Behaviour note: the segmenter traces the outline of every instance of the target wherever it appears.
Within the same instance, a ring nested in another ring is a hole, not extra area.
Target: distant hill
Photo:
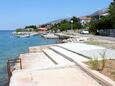
[[[108,13],[108,8],[104,8],[106,9],[99,10],[88,16],[96,16],[101,15],[107,13]]]
[[[90,15],[85,15],[88,16],[96,16],[107,13],[108,12],[108,8],[104,8],[106,9],[99,10],[95,12]],[[69,20],[73,17],[68,17],[70,18],[67,18],[63,19],[65,18],[56,20],[46,23],[47,24],[55,24],[59,23],[64,20],[71,21]]]
[[[46,23],[47,24],[57,24],[64,20],[69,21],[71,21],[69,20],[73,17],[68,17],[70,18],[65,18],[56,20]]]

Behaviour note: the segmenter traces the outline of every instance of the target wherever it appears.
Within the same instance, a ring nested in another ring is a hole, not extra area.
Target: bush
[[[104,69],[106,61],[106,57],[105,54],[106,56],[106,51],[103,51],[103,53],[100,53],[101,59],[102,57],[101,64],[101,69],[100,70],[102,71]]]
[[[97,57],[96,59],[96,57],[92,59],[88,62],[92,69],[96,70],[101,71],[104,69],[106,61],[106,56],[105,58],[106,52],[105,51],[102,53],[100,53],[101,59],[100,61]]]
[[[98,58],[93,58],[95,59],[91,59],[89,62],[91,66],[92,69],[96,70],[100,69],[98,67]]]

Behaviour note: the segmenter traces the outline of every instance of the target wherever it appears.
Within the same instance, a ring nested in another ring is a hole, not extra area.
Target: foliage
[[[52,25],[51,29],[55,30],[56,32],[56,29],[60,29],[60,31],[64,31],[69,30],[72,28],[70,27],[74,27],[71,29],[80,29],[81,27],[81,25],[79,19],[75,17],[73,17],[69,20],[64,20],[59,23]],[[71,19],[73,22],[74,23],[71,23]]]
[[[38,28],[34,25],[29,25],[31,26],[26,26],[25,29],[30,28],[36,29]]]
[[[38,29],[36,25],[31,25],[27,26],[23,29],[29,29],[29,31],[38,31]]]
[[[98,30],[101,29],[112,29],[113,28],[112,25],[111,20],[109,16],[104,16],[106,17],[103,17],[99,20],[95,20],[90,23],[90,29],[89,29],[91,33],[92,33],[96,34],[97,30],[98,28]]]
[[[110,6],[109,8],[109,12],[112,23],[114,29],[115,27],[115,0],[113,0],[113,1]]]
[[[74,17],[70,19],[73,20],[73,29],[80,29],[82,27],[79,19],[73,16]]]
[[[59,24],[59,28],[61,31],[65,31],[71,28],[71,26],[69,22],[65,20],[64,20]]]
[[[105,54],[106,56],[106,51],[103,51],[103,53],[100,53],[101,59],[102,57],[101,64],[101,69],[100,70],[102,71],[104,69],[106,61],[106,57]]]
[[[104,69],[106,61],[106,56],[105,58],[106,53],[105,50],[102,54],[101,52],[100,55],[101,60],[98,59],[98,57],[96,57],[92,59],[90,59],[90,62],[89,60],[88,65],[90,65],[92,69],[102,71]]]
[[[87,43],[93,45],[99,45],[101,43],[99,41],[95,40],[90,40],[85,43]]]
[[[29,31],[31,32],[32,31],[38,31],[38,30],[37,26],[33,25],[29,25],[31,26],[25,26],[25,28],[21,29],[23,28],[16,29],[16,32],[24,32],[27,31],[25,32]]]
[[[59,29],[59,24],[56,24],[52,25],[52,26],[49,30],[51,29],[52,31],[57,32]]]
[[[89,25],[89,31],[90,33],[95,34],[97,33],[97,27],[98,23],[97,25],[98,21],[94,21],[92,20]]]
[[[90,65],[92,69],[97,70],[98,70],[98,58],[93,58],[95,59],[91,59],[89,62]]]
[[[26,30],[19,28],[15,30],[17,31],[15,32],[24,32]]]
[[[109,11],[109,13],[110,14],[104,17],[102,17],[98,20],[95,20],[91,21],[90,26],[90,30],[89,28],[90,32],[91,32],[95,34],[97,33],[95,32],[99,29],[115,29],[115,0],[112,0],[114,1],[110,4],[109,9],[108,13]]]

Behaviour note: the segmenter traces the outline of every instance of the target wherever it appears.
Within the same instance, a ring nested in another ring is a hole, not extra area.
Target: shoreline
[[[0,81],[0,86],[5,82],[2,82],[2,80],[6,82],[7,78],[7,74],[6,63],[8,59],[13,59],[17,58],[17,57],[19,54],[24,52],[24,53],[28,52],[28,47],[33,46],[41,45],[40,41],[41,41],[43,45],[51,44],[55,44],[56,42],[57,41],[53,39],[49,40],[44,40],[42,37],[38,36],[28,38],[22,39],[21,39],[11,36],[11,32],[15,31],[13,30],[14,31],[10,30],[12,31],[7,30],[9,31],[1,31],[0,34],[1,32],[0,37],[1,37],[0,40],[1,40],[0,47],[1,47],[0,54],[1,52],[0,59],[0,64],[1,62],[0,66],[1,65],[0,67],[1,71],[0,69],[1,74],[0,75],[2,79],[0,80],[1,82]]]
[[[38,51],[42,52],[40,51],[45,47],[43,46],[40,50],[36,51],[36,49],[34,47],[32,51],[28,51],[32,53],[33,51],[35,54],[34,50],[34,48],[37,53]],[[50,47],[51,46],[47,46],[46,44],[45,49],[46,49]],[[77,40],[76,42],[78,42]],[[54,45],[56,45],[55,43]],[[82,41],[81,40],[81,42],[82,42]],[[39,47],[40,47],[40,46],[39,45]]]

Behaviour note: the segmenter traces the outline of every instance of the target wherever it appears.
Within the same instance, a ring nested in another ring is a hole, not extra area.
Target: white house
[[[91,17],[87,17],[86,16],[78,18],[80,19],[80,23],[83,25],[84,25],[91,22],[92,18]]]

